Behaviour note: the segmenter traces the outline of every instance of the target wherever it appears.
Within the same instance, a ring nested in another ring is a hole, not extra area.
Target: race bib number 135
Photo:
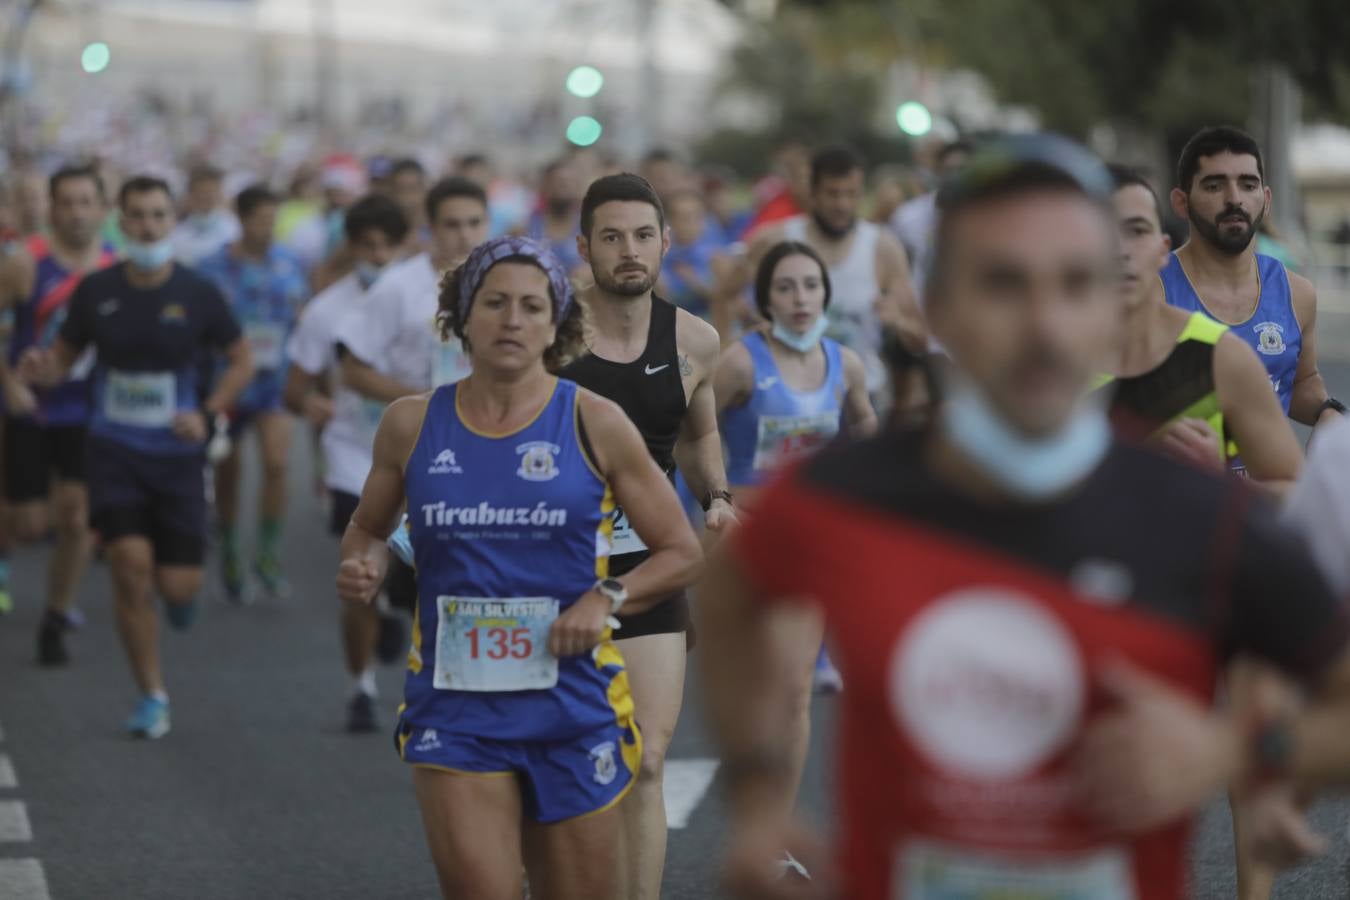
[[[552,625],[559,615],[559,600],[552,598],[524,598],[492,599],[439,596],[437,600],[438,626],[433,684],[436,689],[487,692],[551,689],[558,682],[558,660],[547,650],[547,640]]]

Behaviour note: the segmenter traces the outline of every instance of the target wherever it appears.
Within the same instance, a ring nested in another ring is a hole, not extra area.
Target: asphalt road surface
[[[239,898],[435,898],[435,880],[424,846],[407,768],[396,758],[387,733],[353,738],[342,731],[347,682],[340,661],[335,598],[331,590],[336,549],[311,490],[308,441],[296,440],[285,562],[297,593],[289,602],[234,609],[209,596],[199,624],[188,635],[164,634],[165,665],[173,702],[173,732],[160,742],[132,742],[119,729],[136,698],[113,630],[106,572],[97,566],[86,579],[81,602],[89,624],[71,640],[75,663],[64,671],[42,671],[32,662],[45,549],[27,549],[16,555],[13,579],[18,609],[0,628],[0,900],[235,900]],[[668,810],[672,825],[664,898],[702,900],[717,897],[715,863],[726,835],[711,749],[702,731],[697,693],[692,682],[668,772]],[[1282,876],[1275,895],[1286,900],[1345,898],[1350,803],[1318,806],[1315,820],[1335,841],[1328,857]],[[1234,897],[1230,828],[1225,805],[1217,800],[1201,819],[1194,849],[1194,895],[1202,900]],[[808,819],[828,828],[832,699],[817,698],[814,749],[801,805]],[[380,672],[381,708],[388,725],[399,695],[399,672],[392,668]],[[1334,392],[1350,397],[1350,365],[1326,365]]]

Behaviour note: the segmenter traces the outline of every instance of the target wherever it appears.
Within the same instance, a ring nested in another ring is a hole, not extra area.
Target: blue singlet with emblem
[[[611,491],[583,450],[579,435],[576,384],[559,379],[547,404],[530,424],[508,435],[481,434],[464,423],[457,406],[458,384],[437,388],[430,397],[422,428],[405,470],[405,489],[418,586],[418,605],[405,688],[405,724],[500,740],[563,740],[613,722],[632,710],[622,658],[608,636],[588,654],[557,659],[547,653],[546,640],[552,622],[607,573],[613,506]]]
[[[1270,256],[1256,254],[1259,278],[1258,302],[1250,317],[1242,323],[1228,323],[1231,333],[1251,345],[1264,365],[1284,411],[1288,415],[1293,385],[1301,351],[1301,330],[1294,312],[1288,273],[1281,262]],[[1174,251],[1160,274],[1168,304],[1192,312],[1200,312],[1221,322],[1203,303]]]
[[[754,389],[745,405],[729,409],[723,414],[722,432],[728,448],[727,477],[732,486],[758,484],[773,470],[819,448],[834,438],[838,431],[846,385],[840,344],[829,338],[821,340],[826,360],[826,374],[821,386],[812,391],[796,391],[783,382],[765,337],[757,331],[742,338],[753,362]]]

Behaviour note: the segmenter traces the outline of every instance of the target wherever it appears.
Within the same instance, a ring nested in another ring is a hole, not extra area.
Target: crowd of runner
[[[15,174],[0,208],[4,505],[0,521],[0,611],[44,603],[35,652],[42,666],[78,665],[79,586],[95,553],[103,561],[136,693],[126,732],[156,740],[172,730],[158,624],[192,628],[208,577],[230,604],[287,603],[293,595],[282,553],[293,439],[312,445],[335,548],[334,626],[341,634],[346,729],[389,732],[412,773],[432,862],[449,898],[658,898],[667,849],[662,766],[681,714],[687,658],[699,661],[734,825],[725,874],[743,897],[1172,898],[1184,895],[1188,825],[1210,796],[1230,792],[1243,899],[1269,897],[1274,871],[1317,850],[1301,812],[1318,790],[1350,777],[1349,499],[1339,475],[1350,455],[1350,425],[1317,371],[1315,288],[1254,243],[1272,201],[1259,145],[1242,131],[1218,126],[1194,135],[1168,179],[1151,179],[1048,134],[931,146],[910,193],[844,146],[785,147],[753,190],[657,150],[633,168],[579,150],[548,163],[530,188],[468,154],[437,175],[414,158],[331,156],[274,186],[198,162],[175,179],[140,174],[110,185],[98,164]],[[840,830],[832,856],[793,821],[807,755],[812,691],[840,689]],[[9,583],[8,547],[48,540],[46,584]],[[258,448],[256,525],[240,523],[241,456]],[[401,705],[377,696],[378,664],[407,667]],[[1314,428],[1307,461],[1289,420]],[[1173,249],[1175,219],[1190,235]]]

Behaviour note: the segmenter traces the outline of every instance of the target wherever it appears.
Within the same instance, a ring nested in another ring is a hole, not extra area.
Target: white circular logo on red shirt
[[[936,767],[962,777],[984,780],[1012,779],[1036,769],[1064,746],[1078,728],[1085,700],[1084,671],[1076,644],[1062,623],[1040,604],[1021,593],[1001,586],[964,589],[939,598],[919,614],[902,636],[889,662],[889,693],[892,712],[909,738]]]

